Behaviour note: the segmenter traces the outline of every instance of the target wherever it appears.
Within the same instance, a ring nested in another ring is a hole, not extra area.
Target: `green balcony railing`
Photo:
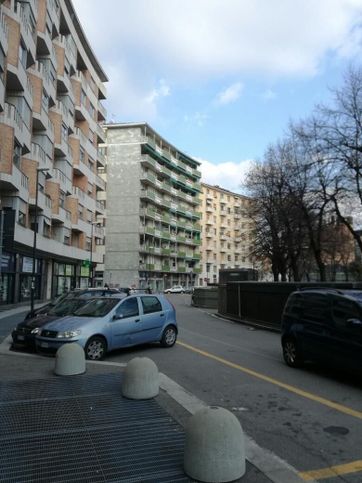
[[[186,258],[186,252],[182,251],[180,251],[177,253],[177,257],[180,258]]]
[[[146,264],[146,270],[150,270],[150,271],[154,270],[154,266],[155,268],[154,264]]]
[[[193,272],[197,274],[200,274],[201,272],[201,268],[193,268]]]
[[[145,234],[154,235],[155,233],[155,229],[150,227],[145,227],[144,232]]]
[[[162,248],[161,251],[161,255],[170,255],[171,251],[171,249],[167,248]]]
[[[161,270],[164,272],[170,272],[170,266],[168,265],[162,265]]]
[[[161,234],[161,237],[164,239],[169,240],[170,238],[170,233],[168,232],[163,231]]]
[[[178,268],[178,272],[186,272],[186,266],[180,266],[179,264]]]

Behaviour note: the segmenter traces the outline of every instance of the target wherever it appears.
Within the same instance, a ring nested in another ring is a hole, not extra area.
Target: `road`
[[[190,307],[190,295],[170,295],[169,298],[176,307],[179,325],[178,343],[171,349],[160,348],[157,344],[113,352],[107,357],[107,361],[126,362],[136,356],[146,356],[154,360],[162,372],[209,405],[217,405],[227,408],[237,416],[245,432],[262,447],[272,452],[298,470],[305,481],[313,479],[329,483],[335,482],[362,483],[362,381],[353,376],[313,366],[297,369],[287,368],[282,359],[279,334],[246,326],[216,317],[204,310]],[[15,318],[0,320],[0,335],[6,333],[6,326],[13,327]]]

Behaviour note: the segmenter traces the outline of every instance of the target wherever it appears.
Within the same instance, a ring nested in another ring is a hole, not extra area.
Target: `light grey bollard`
[[[124,373],[122,384],[122,395],[127,398],[132,399],[149,399],[158,395],[159,391],[159,375],[157,366],[151,359],[144,357],[136,357],[128,363]]]
[[[237,418],[228,410],[218,407],[212,407],[199,410],[191,417],[186,426],[186,435],[184,455],[184,469],[187,475],[202,482],[213,483],[229,482],[237,479],[241,477],[245,474],[245,447],[243,431]]]
[[[60,375],[64,376],[82,374],[86,372],[86,368],[85,355],[83,348],[79,344],[75,343],[70,343],[68,344],[64,344],[56,351],[55,367],[54,371],[56,375]]]

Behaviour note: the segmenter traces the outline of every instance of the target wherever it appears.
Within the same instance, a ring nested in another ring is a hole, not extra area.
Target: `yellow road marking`
[[[310,400],[317,402],[323,405],[340,412],[359,419],[362,419],[362,412],[353,409],[334,402],[309,392],[303,390],[278,380],[237,364],[192,346],[183,342],[177,341],[177,344],[196,353],[217,361],[223,364],[270,383],[285,389],[290,392],[292,392]]]
[[[317,480],[335,477],[342,475],[358,472],[362,471],[362,460],[358,460],[350,463],[333,466],[329,468],[322,469],[303,472],[299,472],[299,476],[306,481]]]

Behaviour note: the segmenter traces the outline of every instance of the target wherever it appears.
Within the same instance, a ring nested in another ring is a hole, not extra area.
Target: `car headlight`
[[[39,334],[41,330],[39,327],[34,328],[31,332],[31,334]]]
[[[66,339],[75,337],[81,334],[81,331],[79,330],[69,330],[71,331],[58,332],[57,334],[57,338],[64,338]]]

